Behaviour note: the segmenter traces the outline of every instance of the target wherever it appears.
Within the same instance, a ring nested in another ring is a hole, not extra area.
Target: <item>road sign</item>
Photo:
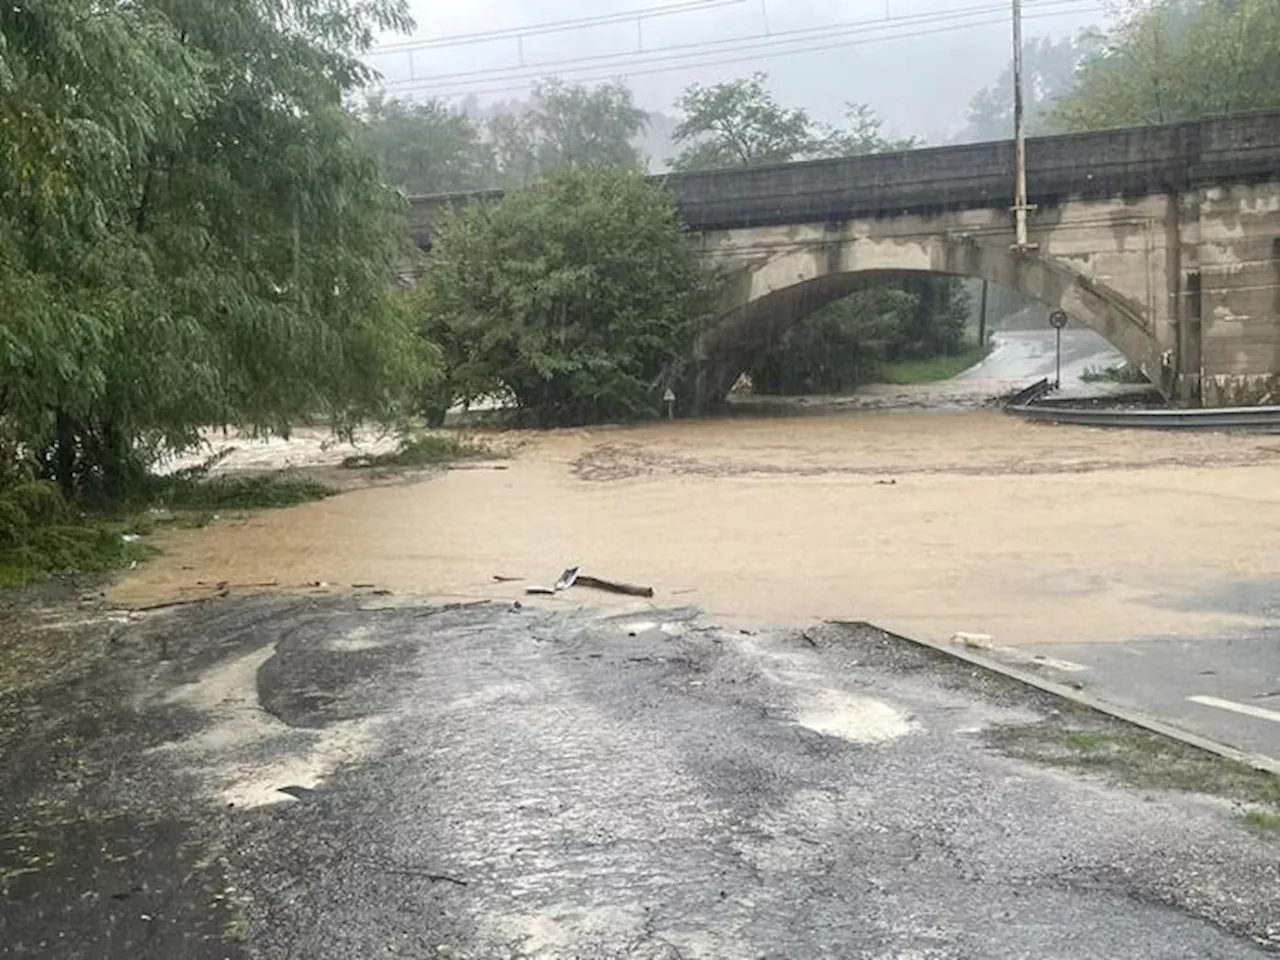
[[[1068,325],[1069,319],[1068,315],[1064,311],[1058,310],[1054,310],[1050,315],[1049,321],[1051,326],[1056,330],[1060,330],[1064,328]]]

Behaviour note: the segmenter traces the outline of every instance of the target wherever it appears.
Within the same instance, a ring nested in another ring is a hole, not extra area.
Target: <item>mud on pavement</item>
[[[1248,958],[1280,949],[1280,842],[1243,820],[1280,804],[1276,781],[1194,757],[1000,680],[904,647],[870,627],[748,633],[720,628],[688,609],[619,616],[485,604],[448,608],[409,604],[375,608],[358,599],[234,598],[138,618],[49,593],[4,601],[0,698],[0,884],[5,896],[0,951],[12,956],[110,958],[687,958]]]

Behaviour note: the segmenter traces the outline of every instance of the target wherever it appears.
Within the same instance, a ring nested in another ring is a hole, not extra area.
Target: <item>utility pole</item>
[[[1027,196],[1025,111],[1023,76],[1024,56],[1022,22],[1022,0],[1012,0],[1014,57],[1013,64],[1014,88],[1015,185],[1013,210],[1015,217],[1015,249],[1021,253],[1029,249],[1028,234],[1028,213],[1031,209]]]

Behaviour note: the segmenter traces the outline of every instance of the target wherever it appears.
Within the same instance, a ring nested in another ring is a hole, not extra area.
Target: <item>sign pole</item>
[[[1054,310],[1050,316],[1050,324],[1055,329],[1056,337],[1055,380],[1054,388],[1058,391],[1061,387],[1062,349],[1062,333],[1069,321],[1068,315],[1063,310]]]

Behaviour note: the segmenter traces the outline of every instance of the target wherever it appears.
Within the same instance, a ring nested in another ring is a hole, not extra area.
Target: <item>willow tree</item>
[[[407,384],[419,375],[419,351],[390,288],[405,237],[397,196],[381,185],[374,164],[358,146],[342,99],[369,78],[358,58],[377,30],[407,26],[400,0],[141,0],[127,5],[88,0],[19,0],[0,11],[0,299],[0,417],[32,458],[69,491],[90,488],[113,494],[160,448],[192,445],[203,425],[238,425],[265,431],[286,431],[297,417],[322,415],[340,427],[359,417],[390,415]]]

